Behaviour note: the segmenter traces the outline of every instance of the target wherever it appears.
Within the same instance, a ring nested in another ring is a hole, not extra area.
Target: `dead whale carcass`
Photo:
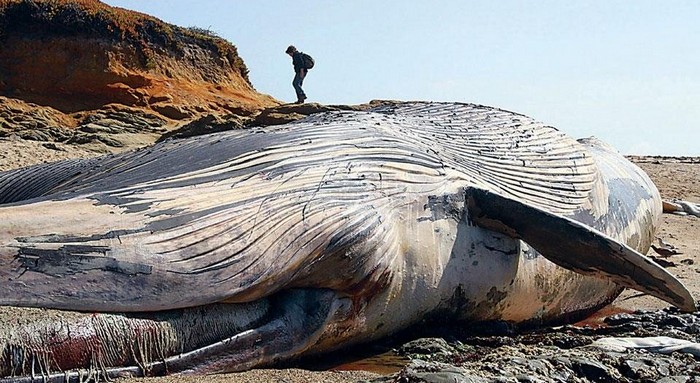
[[[163,143],[138,151],[98,158],[41,165],[0,174],[0,304],[58,309],[69,311],[25,311],[20,320],[3,321],[0,330],[2,376],[15,376],[91,367],[111,377],[123,374],[210,373],[240,370],[380,338],[430,317],[452,322],[490,320],[544,323],[589,313],[612,301],[625,286],[649,293],[687,311],[695,310],[695,300],[677,279],[642,255],[650,246],[662,208],[658,192],[646,174],[596,139],[578,142],[523,115],[473,104],[402,103],[360,112],[322,113],[288,125],[228,132]]]

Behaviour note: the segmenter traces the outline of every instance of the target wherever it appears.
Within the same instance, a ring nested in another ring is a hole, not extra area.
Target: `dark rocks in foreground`
[[[592,344],[595,340],[606,337],[651,337],[666,336],[696,342],[700,342],[700,313],[682,314],[672,309],[657,311],[614,315],[605,319],[603,326],[597,327],[566,326],[536,330],[515,335],[510,334],[481,336],[468,335],[440,338],[423,338],[409,342],[398,348],[397,352],[410,358],[411,362],[398,373],[373,380],[372,383],[389,382],[423,382],[432,383],[455,382],[638,382],[700,382],[700,361],[690,353],[674,352],[667,354],[658,353],[645,349],[614,350]],[[465,333],[464,329],[453,329],[445,333]]]

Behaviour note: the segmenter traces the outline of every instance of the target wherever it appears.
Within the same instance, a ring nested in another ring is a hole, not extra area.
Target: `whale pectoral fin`
[[[547,212],[539,208],[481,189],[469,188],[465,191],[470,221],[476,225],[520,239],[528,243],[549,260],[562,267],[584,275],[603,276],[622,286],[634,289],[654,296],[674,305],[684,311],[691,312],[696,310],[696,302],[684,285],[670,273],[641,253],[595,229],[568,218]]]

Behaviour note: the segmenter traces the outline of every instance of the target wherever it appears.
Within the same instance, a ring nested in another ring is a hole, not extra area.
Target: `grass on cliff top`
[[[194,27],[184,28],[169,24],[149,15],[108,5],[96,0],[0,0],[0,43],[11,35],[44,37],[51,36],[82,36],[107,39],[113,42],[125,42],[136,47],[142,57],[142,64],[147,68],[154,58],[154,49],[176,52],[181,52],[184,42],[194,43],[210,50],[227,59],[249,84],[248,70],[243,61],[238,55],[236,47],[226,40],[205,29]]]

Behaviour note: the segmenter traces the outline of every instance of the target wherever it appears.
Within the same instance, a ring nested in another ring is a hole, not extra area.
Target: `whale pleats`
[[[0,243],[0,304],[24,305],[107,311],[163,310],[223,301],[247,302],[294,286],[358,291],[360,285],[390,279],[392,262],[402,254],[393,229],[404,219],[413,219],[404,208],[425,205],[429,198],[472,185],[503,195],[537,211],[561,214],[577,210],[589,197],[598,173],[593,159],[581,145],[554,129],[519,114],[474,104],[409,103],[396,106],[383,106],[367,112],[338,112],[315,115],[283,126],[232,131],[157,144],[137,151],[91,159],[56,163],[0,173]]]

